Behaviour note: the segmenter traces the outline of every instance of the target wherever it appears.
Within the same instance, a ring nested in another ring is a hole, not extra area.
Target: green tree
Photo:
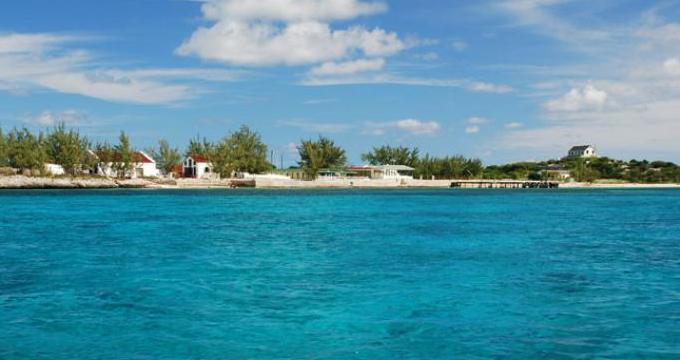
[[[333,169],[343,167],[348,162],[345,154],[345,150],[336,145],[333,141],[320,135],[318,141],[310,140],[303,140],[298,148],[300,159],[298,163],[309,177],[315,179],[318,175],[320,170],[326,168]]]
[[[223,178],[229,178],[234,170],[232,161],[231,150],[228,143],[228,139],[226,138],[216,144],[211,145],[204,154],[205,154],[212,165],[212,171],[219,174]]]
[[[207,155],[214,150],[214,145],[205,138],[201,139],[199,135],[197,135],[196,138],[190,140],[184,155],[187,157],[194,155]]]
[[[464,166],[463,176],[467,178],[478,178],[483,175],[484,167],[482,161],[479,159],[466,159]]]
[[[83,155],[89,144],[86,139],[82,138],[78,132],[72,129],[67,131],[64,123],[61,123],[49,132],[46,139],[46,146],[47,154],[50,160],[55,163],[61,165],[66,173],[73,175],[82,168]]]
[[[131,147],[129,139],[127,135],[123,130],[119,136],[119,142],[115,149],[115,161],[113,162],[113,166],[116,173],[119,178],[125,178],[129,175],[138,159],[137,160],[137,155]]]
[[[380,147],[374,147],[371,152],[362,154],[362,160],[368,162],[372,165],[404,165],[412,167],[416,167],[419,160],[419,149],[417,148],[411,149],[407,147],[399,146],[401,147],[392,147],[388,145]]]
[[[229,137],[224,141],[228,151],[228,156],[231,168],[235,171],[253,173],[259,173],[271,170],[272,166],[267,160],[267,146],[262,142],[259,134],[245,125],[240,127],[237,131],[231,133]]]
[[[5,137],[1,127],[0,128],[0,167],[9,165],[8,164],[8,156],[7,141]]]
[[[308,176],[312,179],[317,179],[320,170],[323,166],[324,158],[323,153],[318,143],[312,140],[303,140],[298,147],[298,150],[300,158],[299,165]]]
[[[161,169],[167,174],[171,173],[175,171],[176,167],[182,163],[182,158],[178,148],[172,148],[169,143],[165,140],[160,140],[158,144],[158,148],[151,148],[146,150],[149,155],[152,156],[157,163],[160,169]]]
[[[8,134],[6,142],[8,162],[10,166],[22,170],[42,170],[47,159],[45,148],[44,136],[41,132],[37,137],[31,133],[25,126],[22,130],[15,129]]]
[[[328,138],[320,136],[317,143],[320,148],[322,152],[323,157],[323,161],[322,168],[329,168],[333,169],[337,168],[341,168],[345,166],[347,162],[347,159],[345,150],[338,146],[331,140]]]

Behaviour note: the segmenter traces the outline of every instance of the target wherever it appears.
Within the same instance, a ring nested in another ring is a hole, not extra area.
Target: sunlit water
[[[666,190],[443,190],[270,191],[248,190],[171,191],[0,191],[0,359],[571,359],[680,359],[680,191]]]

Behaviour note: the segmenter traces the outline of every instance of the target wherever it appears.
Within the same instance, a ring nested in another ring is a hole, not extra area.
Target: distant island
[[[184,152],[160,139],[157,147],[140,150],[132,148],[127,133],[122,131],[116,144],[105,142],[92,143],[76,129],[60,124],[37,135],[26,128],[14,128],[5,135],[0,127],[0,188],[136,188],[284,187],[448,187],[455,180],[484,187],[488,184],[503,181],[508,184],[536,182],[559,183],[562,187],[653,186],[673,186],[680,183],[680,167],[672,162],[639,160],[622,161],[599,156],[593,145],[577,145],[568,150],[565,157],[553,160],[484,166],[481,160],[458,155],[441,157],[421,155],[419,148],[383,146],[374,148],[362,155],[363,165],[350,165],[343,149],[332,140],[323,136],[313,139],[302,140],[297,148],[300,159],[295,167],[277,168],[267,145],[262,142],[260,134],[244,125],[215,143],[199,137],[191,139]]]

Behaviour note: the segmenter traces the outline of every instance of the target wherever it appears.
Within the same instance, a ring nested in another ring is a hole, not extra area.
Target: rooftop
[[[570,150],[571,151],[585,151],[587,149],[593,147],[590,145],[581,145],[577,146],[573,146]]]

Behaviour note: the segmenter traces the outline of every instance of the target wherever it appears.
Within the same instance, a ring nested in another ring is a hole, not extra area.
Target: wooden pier
[[[452,188],[473,188],[496,189],[552,189],[559,188],[559,182],[543,181],[531,181],[499,180],[460,180],[458,181],[453,181],[450,186]]]

